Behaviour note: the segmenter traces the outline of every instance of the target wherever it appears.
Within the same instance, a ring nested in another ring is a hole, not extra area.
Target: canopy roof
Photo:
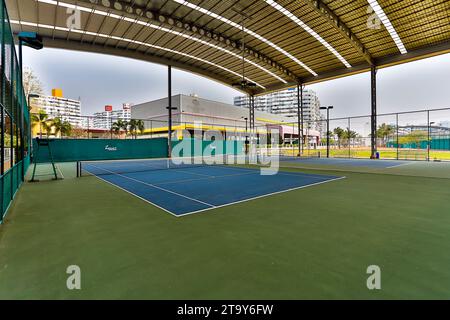
[[[383,67],[444,53],[450,52],[450,1],[445,0],[268,0],[106,0],[7,0],[7,7],[14,32],[35,31],[44,37],[44,46],[117,55],[169,65],[205,76],[228,85],[234,84],[242,80],[243,67],[242,56],[243,42],[245,47],[245,78],[257,86],[236,88],[251,94],[260,94],[293,86],[299,83],[307,84],[366,71],[373,65]],[[74,7],[80,11],[79,18],[73,11]]]

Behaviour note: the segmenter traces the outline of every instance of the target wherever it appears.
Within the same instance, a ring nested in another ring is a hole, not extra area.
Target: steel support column
[[[250,97],[250,125],[251,133],[254,130],[255,126],[255,106],[254,97],[252,94]]]
[[[430,114],[430,110],[427,110],[427,161],[430,161],[430,156],[431,140],[430,142],[431,136],[431,131]]]
[[[330,108],[327,108],[327,158],[331,157],[330,156],[330,119],[329,112]],[[309,141],[308,144],[309,146]]]
[[[22,101],[22,94],[19,94],[19,111],[18,109],[20,127],[19,132],[20,149],[21,157],[21,169],[22,167],[21,178],[22,182],[26,181],[25,180],[25,163],[24,159],[25,155],[24,136],[24,101]],[[23,50],[22,48],[23,44],[21,40],[19,40],[19,66],[20,70],[19,77],[19,81],[21,90],[23,90]]]
[[[304,109],[303,98],[305,85],[304,87],[303,83],[300,87],[300,113],[301,135],[302,139],[301,148],[302,154],[303,152],[303,143],[304,125]]]
[[[372,66],[371,69],[371,159],[375,159],[376,158],[377,146],[377,103],[376,80],[376,76],[377,70],[375,66]]]
[[[168,157],[171,158],[172,154],[172,140],[171,142],[172,136],[172,86],[172,76],[171,67],[169,64],[168,69],[168,119]]]
[[[303,134],[303,128],[301,124],[301,111],[302,107],[301,102],[301,97],[300,99],[301,94],[300,89],[301,91],[301,84],[298,83],[297,86],[297,115],[298,135],[298,154],[299,158],[302,154]]]

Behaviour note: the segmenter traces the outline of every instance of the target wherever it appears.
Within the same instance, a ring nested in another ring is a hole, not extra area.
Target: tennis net
[[[160,170],[168,170],[208,166],[241,165],[248,165],[267,166],[269,161],[278,159],[279,162],[288,162],[303,159],[309,159],[314,156],[305,157],[283,156],[265,156],[259,155],[253,156],[233,156],[222,155],[213,157],[194,157],[149,159],[113,160],[78,161],[77,166],[77,176],[79,177],[96,175],[94,176],[144,172]]]
[[[245,157],[218,156],[214,157],[194,157],[153,159],[114,160],[77,161],[77,177],[89,176],[110,175],[143,172],[162,170],[168,170],[188,168],[207,166],[216,166],[221,165],[245,163]]]

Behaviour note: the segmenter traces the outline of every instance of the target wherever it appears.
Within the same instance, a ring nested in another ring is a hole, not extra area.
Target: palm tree
[[[378,127],[377,132],[377,138],[381,138],[383,140],[383,144],[386,145],[387,139],[395,133],[395,126],[391,125],[386,125],[388,124],[384,123]]]
[[[340,150],[341,144],[341,140],[344,136],[345,135],[345,131],[342,128],[338,127],[334,129],[333,132],[337,137],[338,143],[338,147]]]
[[[120,134],[120,131],[122,130],[126,131],[125,132],[126,135],[128,131],[128,124],[127,122],[120,119],[118,120],[112,124],[112,129],[116,134]]]
[[[133,138],[134,137],[135,137],[137,129],[137,120],[131,119],[129,122],[129,130]]]
[[[137,126],[140,133],[143,134],[145,129],[145,125],[143,120],[138,120],[137,122]]]
[[[63,121],[62,124],[61,131],[61,135],[64,136],[68,137],[71,136],[72,132],[72,127],[71,123],[67,121]]]
[[[145,129],[144,121],[140,120],[133,119],[129,121],[129,128],[130,132],[135,139],[137,139],[137,135],[138,129],[141,134],[142,134]]]
[[[358,136],[357,132],[350,130],[350,128],[346,128],[348,129],[344,131],[343,138],[344,139],[347,141],[347,145],[349,145],[351,141],[351,139],[354,139],[358,137]]]
[[[47,133],[48,131],[48,114],[43,110],[38,110],[40,111],[36,114],[33,114],[32,117],[33,126],[35,125],[39,125],[39,133],[41,140],[42,138],[42,134],[43,128]]]
[[[53,129],[55,136],[58,136],[58,134],[62,134],[63,126],[64,128],[63,121],[58,117],[57,117],[52,120],[51,120],[50,124],[50,128],[54,128]]]

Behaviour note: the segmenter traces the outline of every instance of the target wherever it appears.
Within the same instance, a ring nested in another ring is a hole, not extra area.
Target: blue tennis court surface
[[[305,158],[287,157],[283,157],[281,160],[284,162],[290,162],[310,164],[329,165],[335,166],[352,167],[382,168],[391,168],[404,165],[412,163],[410,161],[388,160],[357,159],[341,158]]]
[[[121,172],[114,163],[84,164],[85,171],[170,213],[176,216],[180,216],[195,213],[274,194],[324,183],[343,178],[334,176],[287,172],[280,172],[274,175],[260,175],[260,171],[255,169],[216,165],[212,166],[202,166],[178,169],[154,170],[135,172]],[[131,163],[128,165],[137,165],[137,163]]]

